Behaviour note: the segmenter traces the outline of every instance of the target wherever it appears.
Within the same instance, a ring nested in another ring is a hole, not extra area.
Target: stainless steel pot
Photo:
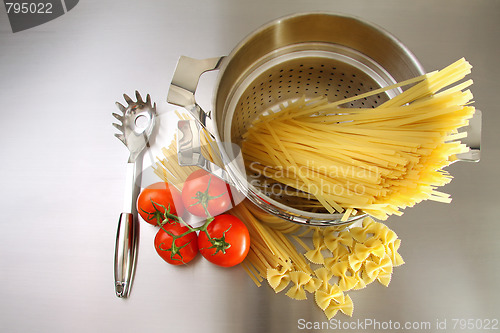
[[[201,60],[183,57],[179,60],[168,95],[168,102],[185,107],[204,126],[212,133],[219,146],[227,175],[232,183],[254,203],[265,211],[296,223],[326,226],[351,224],[365,215],[352,216],[347,222],[340,222],[341,214],[313,213],[296,208],[291,197],[268,195],[248,179],[256,180],[236,161],[238,150],[233,147],[241,145],[242,137],[256,117],[267,110],[275,108],[284,101],[296,99],[304,95],[309,98],[325,95],[331,102],[418,76],[423,74],[424,70],[415,57],[402,43],[386,31],[374,25],[353,17],[324,13],[303,13],[280,18],[263,26],[248,36],[237,45],[228,56]],[[204,112],[196,102],[194,96],[199,78],[203,72],[219,69],[214,95],[212,112]],[[374,107],[402,91],[393,90],[375,96],[350,103],[352,107]],[[204,161],[199,164],[219,175],[223,174]]]

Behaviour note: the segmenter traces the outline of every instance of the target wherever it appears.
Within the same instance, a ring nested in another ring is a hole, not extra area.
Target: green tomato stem
[[[163,251],[167,251],[171,252],[171,260],[180,260],[173,257],[177,254],[181,257],[181,261],[185,264],[180,250],[184,247],[188,245],[191,241],[180,247],[176,245],[175,241],[193,232],[204,232],[212,245],[208,248],[212,248],[217,249],[213,255],[219,252],[226,253],[226,250],[232,246],[225,241],[225,234],[231,227],[224,231],[222,237],[219,238],[211,236],[208,231],[208,227],[214,219],[210,214],[208,210],[208,205],[209,201],[221,197],[223,193],[216,196],[210,196],[209,193],[211,179],[211,175],[208,182],[207,188],[204,192],[198,191],[193,198],[198,201],[190,206],[201,204],[207,217],[205,223],[199,227],[195,228],[192,227],[183,220],[180,216],[170,213],[170,206],[166,207],[160,204],[156,203],[151,199],[152,204],[155,209],[155,212],[151,213],[146,212],[149,219],[155,217],[159,227],[165,232],[172,237],[172,243],[169,248],[163,248],[161,243],[158,248]],[[175,235],[165,229],[163,226],[171,220],[176,221],[173,223],[179,223],[187,227],[189,230],[179,235]],[[157,207],[162,207],[164,211],[163,212]]]

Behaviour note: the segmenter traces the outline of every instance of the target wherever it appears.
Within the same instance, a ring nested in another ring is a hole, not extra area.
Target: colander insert
[[[256,63],[255,67],[249,68],[248,74],[243,77],[226,105],[228,109],[226,120],[232,126],[225,126],[225,132],[224,137],[230,137],[233,144],[241,145],[244,134],[259,115],[269,112],[277,111],[284,102],[296,100],[304,96],[309,99],[324,95],[331,102],[362,94],[369,91],[396,83],[393,77],[379,65],[364,55],[356,51],[340,45],[319,43],[303,43],[278,50],[266,59],[262,59]],[[256,173],[250,168],[246,168],[245,173],[251,185],[259,192],[287,206],[301,210],[308,205],[305,194],[297,196],[286,195],[287,191],[280,182],[275,182]],[[376,107],[397,94],[399,90],[392,90],[384,93],[375,95],[350,102],[343,107]],[[327,213],[322,207],[319,211],[315,207],[315,212]]]

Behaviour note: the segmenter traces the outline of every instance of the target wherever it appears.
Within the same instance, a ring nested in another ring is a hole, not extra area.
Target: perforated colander
[[[186,107],[207,127],[217,140],[230,179],[251,201],[264,210],[294,222],[316,225],[328,225],[339,224],[341,215],[309,211],[298,208],[295,196],[277,195],[265,190],[269,180],[260,181],[257,176],[233,162],[237,157],[238,151],[232,147],[241,145],[242,137],[256,117],[263,113],[278,109],[280,104],[303,97],[310,98],[326,96],[329,101],[336,101],[421,75],[424,71],[416,59],[399,41],[383,30],[356,18],[324,13],[304,13],[281,18],[262,27],[243,40],[227,57],[199,60],[183,57],[179,61],[169,93],[168,102]],[[215,89],[212,114],[207,114],[195,103],[194,94],[199,77],[204,71],[220,69]],[[401,92],[395,89],[384,93],[350,102],[346,107],[375,107]],[[350,217],[349,224],[361,216]]]

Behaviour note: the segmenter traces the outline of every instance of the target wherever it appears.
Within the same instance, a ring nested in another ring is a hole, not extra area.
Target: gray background
[[[350,1],[320,0],[256,1],[107,1],[83,0],[72,10],[58,19],[19,33],[12,33],[4,8],[0,10],[0,90],[1,110],[0,145],[2,185],[0,195],[0,325],[2,332],[174,332],[298,332],[298,320],[326,321],[311,296],[308,301],[294,301],[282,294],[276,295],[267,285],[257,289],[242,269],[219,269],[201,260],[188,267],[172,267],[162,261],[153,250],[154,228],[142,224],[139,260],[134,288],[129,300],[114,297],[112,264],[117,220],[122,207],[127,151],[113,135],[114,103],[124,92],[132,94],[135,89],[152,95],[162,116],[174,110],[165,100],[177,59],[181,55],[202,58],[226,55],[247,34],[272,19],[295,12],[322,10],[358,16],[389,30],[409,47],[428,71],[442,68],[461,57],[466,57],[473,65],[475,106],[483,111],[482,161],[477,164],[457,163],[448,168],[456,179],[443,190],[453,195],[453,201],[450,205],[426,202],[406,211],[402,217],[391,217],[388,223],[402,239],[401,253],[406,261],[404,266],[396,268],[389,288],[373,284],[364,290],[350,293],[355,306],[353,319],[339,314],[334,318],[344,321],[371,319],[403,322],[447,320],[450,332],[453,318],[500,318],[499,293],[499,204],[497,167],[499,162],[498,105],[500,69],[499,62],[500,0]],[[209,102],[210,74],[201,93],[202,104]],[[168,132],[156,140],[159,146],[168,144]]]

